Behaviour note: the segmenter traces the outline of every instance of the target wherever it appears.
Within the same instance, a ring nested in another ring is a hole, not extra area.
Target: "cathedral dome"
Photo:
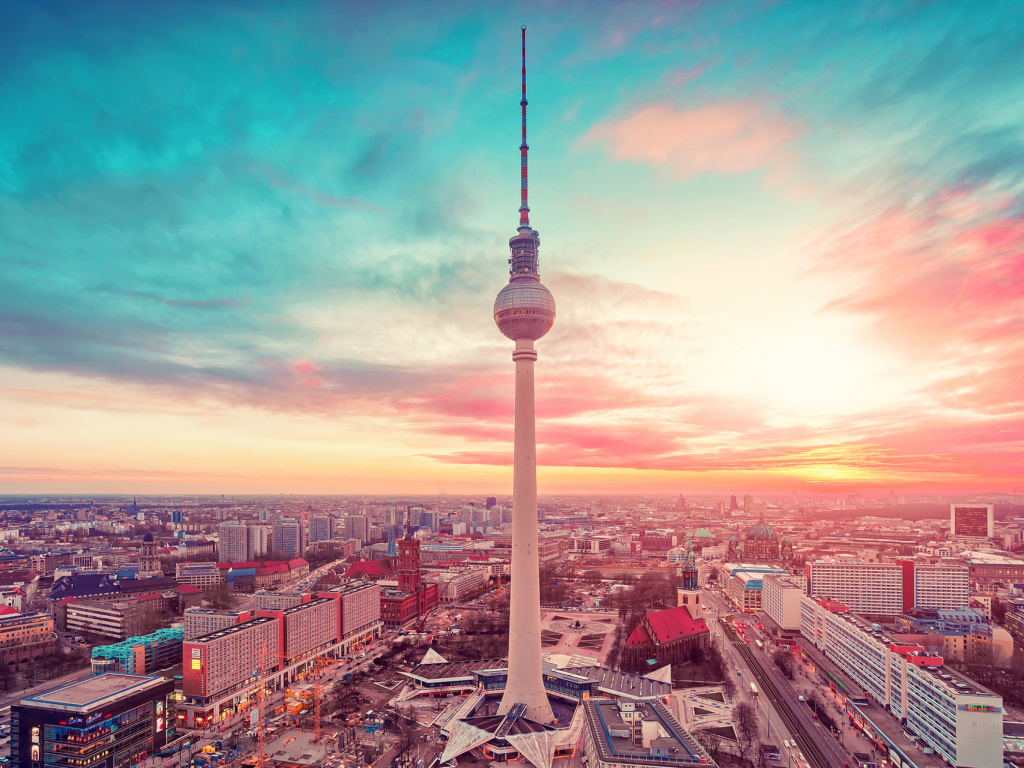
[[[776,533],[772,527],[761,520],[750,528],[745,539],[749,541],[774,542],[778,540]]]
[[[151,532],[147,532],[144,536],[142,540],[144,542],[153,542],[154,538]]]

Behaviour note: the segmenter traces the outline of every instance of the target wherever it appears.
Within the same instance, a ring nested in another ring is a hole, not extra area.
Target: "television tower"
[[[540,281],[538,271],[539,233],[530,226],[528,199],[528,169],[526,73],[526,26],[522,28],[521,165],[521,189],[520,220],[516,235],[510,239],[510,281],[497,295],[494,305],[494,319],[500,331],[514,342],[515,388],[513,505],[508,679],[497,714],[505,715],[518,703],[526,706],[525,717],[548,725],[555,719],[542,681],[537,501],[534,363],[538,358],[533,343],[551,330],[555,317],[555,304],[551,293]]]

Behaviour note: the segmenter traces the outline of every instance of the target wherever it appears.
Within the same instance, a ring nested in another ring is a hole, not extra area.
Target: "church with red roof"
[[[683,586],[678,592],[679,606],[665,610],[650,612],[643,616],[627,640],[621,658],[630,667],[641,669],[647,666],[661,666],[667,663],[679,663],[689,660],[695,648],[706,648],[710,642],[710,631],[703,617],[701,594],[695,578],[688,581],[684,575]],[[696,573],[692,563],[687,563],[687,570]]]

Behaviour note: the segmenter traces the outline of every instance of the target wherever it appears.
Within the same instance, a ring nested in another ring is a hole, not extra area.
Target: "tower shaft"
[[[532,339],[517,339],[513,358],[516,367],[515,396],[513,503],[509,652],[508,657],[508,678],[498,712],[505,715],[515,704],[526,704],[526,718],[543,723],[550,723],[555,719],[542,680],[537,497],[534,367],[537,356]]]

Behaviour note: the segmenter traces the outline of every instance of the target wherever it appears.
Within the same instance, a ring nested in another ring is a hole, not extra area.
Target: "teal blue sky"
[[[491,301],[507,277],[507,241],[517,223],[519,27],[528,25],[532,220],[542,234],[541,270],[560,307],[555,329],[540,343],[539,400],[542,479],[553,490],[895,489],[1007,490],[1024,469],[1024,271],[1021,178],[1024,167],[1024,20],[1013,2],[816,2],[504,3],[7,2],[0,37],[0,406],[7,443],[0,458],[0,490],[190,489],[351,491],[500,488],[507,483],[511,421],[511,351],[490,320]],[[160,450],[138,437],[161,433]]]

